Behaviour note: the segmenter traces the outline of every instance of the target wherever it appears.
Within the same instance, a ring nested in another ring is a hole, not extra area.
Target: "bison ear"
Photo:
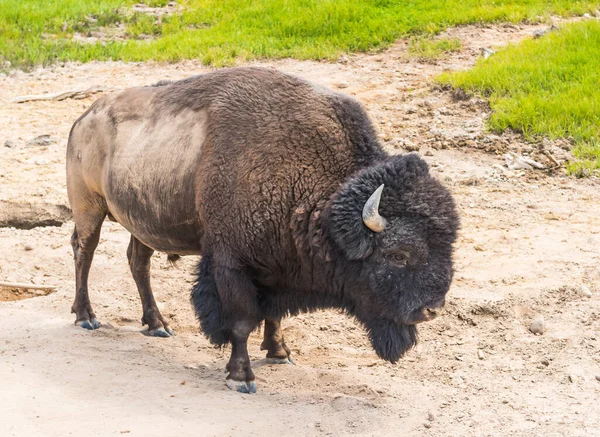
[[[354,180],[352,180],[343,187],[337,194],[333,202],[331,209],[331,218],[329,232],[336,244],[349,260],[358,260],[366,258],[373,252],[375,244],[374,232],[367,227],[363,219],[363,211],[365,203],[369,198],[373,191]]]

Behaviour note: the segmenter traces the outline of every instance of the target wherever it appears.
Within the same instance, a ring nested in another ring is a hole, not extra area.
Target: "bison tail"
[[[220,346],[230,342],[230,331],[224,328],[223,318],[222,305],[211,270],[211,256],[204,256],[199,263],[198,272],[198,276],[192,289],[191,298],[202,331],[212,344]]]

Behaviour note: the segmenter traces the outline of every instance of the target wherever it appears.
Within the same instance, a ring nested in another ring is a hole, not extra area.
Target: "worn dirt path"
[[[0,292],[0,436],[212,436],[281,435],[530,436],[600,436],[600,203],[600,185],[597,179],[575,180],[560,172],[506,170],[502,156],[507,150],[532,156],[548,167],[540,146],[560,160],[569,156],[564,143],[529,144],[517,135],[494,136],[483,131],[488,105],[476,99],[459,100],[431,86],[431,78],[443,70],[467,68],[476,61],[481,48],[523,39],[544,26],[511,26],[465,27],[448,32],[464,41],[462,51],[434,63],[420,63],[407,57],[405,42],[377,54],[348,56],[336,64],[287,60],[263,63],[354,95],[365,104],[390,151],[399,153],[417,149],[456,196],[462,218],[462,229],[456,252],[457,275],[448,297],[448,314],[420,328],[420,345],[394,366],[376,358],[358,324],[332,311],[299,316],[284,322],[286,338],[296,358],[296,366],[265,365],[258,332],[251,336],[250,352],[260,391],[252,396],[230,392],[225,386],[223,371],[229,353],[211,347],[198,330],[188,298],[197,260],[189,256],[172,267],[163,253],[153,256],[154,291],[164,314],[170,318],[178,336],[170,339],[149,338],[140,333],[141,304],[125,258],[128,235],[119,225],[106,222],[91,272],[91,300],[104,327],[93,333],[74,327],[70,307],[74,293],[74,276],[69,239],[73,223],[27,230],[0,228],[0,280],[54,284],[59,290],[47,296],[15,301],[11,289]],[[208,70],[192,61],[171,65],[107,63],[70,64],[0,77],[0,202],[66,204],[64,149],[71,124],[97,98],[51,102],[9,103],[16,96],[61,91],[94,85],[120,88],[185,77]],[[546,332],[538,337],[527,330],[532,320],[540,315],[545,318]],[[26,146],[29,140],[45,133],[56,141],[46,146]],[[8,139],[14,147],[3,147]]]

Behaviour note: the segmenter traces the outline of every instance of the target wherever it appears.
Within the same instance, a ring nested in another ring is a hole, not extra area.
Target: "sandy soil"
[[[74,293],[74,270],[69,239],[73,224],[24,230],[0,228],[0,280],[57,285],[56,293],[17,301],[9,289],[0,294],[0,436],[126,435],[137,436],[356,435],[455,436],[581,436],[600,435],[600,191],[597,179],[579,180],[566,177],[561,170],[508,170],[501,155],[510,150],[536,159],[549,168],[548,153],[560,161],[568,157],[564,142],[528,143],[516,134],[490,135],[483,126],[490,108],[478,99],[459,100],[432,85],[431,80],[440,71],[466,68],[474,64],[481,49],[525,38],[545,26],[508,26],[498,27],[465,27],[448,32],[464,41],[461,52],[431,64],[409,59],[404,42],[377,54],[346,56],[337,63],[282,61],[263,63],[354,95],[368,108],[390,152],[401,153],[418,149],[456,196],[463,222],[456,253],[457,275],[448,297],[447,314],[420,328],[420,344],[395,366],[376,359],[360,326],[334,311],[298,316],[284,322],[286,339],[295,356],[296,366],[266,364],[259,348],[261,333],[251,335],[250,352],[259,387],[257,395],[240,395],[225,388],[223,370],[230,351],[212,348],[199,332],[188,297],[197,259],[190,256],[171,266],[163,253],[154,255],[152,272],[155,294],[164,315],[170,319],[177,335],[169,339],[150,338],[141,334],[141,305],[126,262],[127,232],[117,224],[106,222],[90,276],[91,300],[104,327],[92,333],[74,326],[70,308]],[[0,77],[0,202],[67,205],[63,157],[70,125],[98,96],[75,100],[10,103],[16,96],[56,92],[94,85],[121,88],[180,78],[208,70],[192,61],[170,65],[108,63],[70,64]],[[545,333],[537,336],[528,331],[532,319],[543,316]],[[29,140],[48,133],[53,144],[28,147]]]

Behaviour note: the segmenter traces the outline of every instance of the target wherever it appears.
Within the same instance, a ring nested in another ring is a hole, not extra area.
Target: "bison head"
[[[458,218],[450,192],[430,175],[427,164],[415,154],[392,157],[366,169],[346,183],[334,196],[331,210],[329,231],[340,257],[351,270],[345,277],[343,288],[352,302],[349,309],[365,326],[374,349],[382,359],[394,362],[416,343],[416,324],[435,318],[437,311],[442,307],[453,276],[452,248],[458,228]]]

